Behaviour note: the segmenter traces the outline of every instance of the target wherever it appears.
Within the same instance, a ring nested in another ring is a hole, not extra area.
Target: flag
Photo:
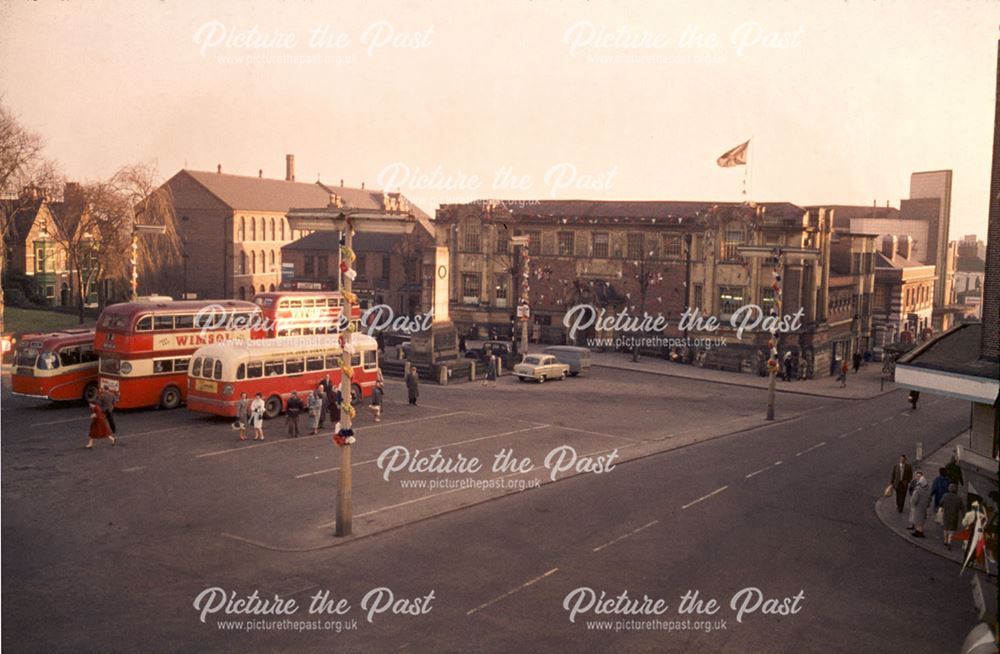
[[[739,165],[746,165],[747,159],[747,152],[750,140],[749,140],[726,152],[717,159],[717,164],[721,167],[733,167]]]

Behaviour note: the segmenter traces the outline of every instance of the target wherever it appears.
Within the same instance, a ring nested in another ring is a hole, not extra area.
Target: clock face
[[[437,270],[437,274],[440,279],[442,279],[446,278],[447,274],[447,267],[444,265],[439,265]]]

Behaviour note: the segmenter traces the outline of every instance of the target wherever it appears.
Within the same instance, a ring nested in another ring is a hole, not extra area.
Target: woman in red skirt
[[[89,431],[89,439],[85,449],[91,449],[95,439],[99,439],[110,438],[113,447],[118,441],[113,435],[110,426],[104,413],[96,403],[90,403],[91,415],[91,421]]]

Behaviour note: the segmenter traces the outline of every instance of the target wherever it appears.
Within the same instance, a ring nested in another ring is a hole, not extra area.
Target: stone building
[[[915,342],[932,327],[934,286],[936,281],[935,266],[918,263],[912,259],[912,249],[910,237],[884,236],[881,242],[881,248],[876,257],[875,295],[873,312],[874,332],[874,343],[873,352],[878,359],[887,345],[904,342]]]
[[[658,336],[681,336],[678,321],[687,307],[696,308],[705,316],[716,316],[724,325],[716,334],[689,330],[688,336],[711,336],[724,340],[726,344],[696,353],[700,365],[753,372],[763,369],[768,333],[750,329],[739,338],[729,323],[734,312],[744,305],[757,305],[765,315],[774,305],[774,260],[744,257],[738,248],[748,245],[818,249],[821,255],[816,262],[786,257],[782,313],[792,315],[801,309],[804,323],[799,331],[781,336],[779,347],[801,359],[809,374],[828,374],[836,357],[849,356],[867,345],[870,334],[870,302],[874,284],[873,262],[874,236],[848,235],[834,239],[831,218],[823,209],[811,212],[790,203],[765,203],[752,206],[730,203],[650,201],[640,202],[545,200],[490,204],[441,205],[435,221],[438,242],[451,250],[451,316],[461,332],[474,328],[478,337],[510,335],[511,319],[521,291],[522,260],[511,245],[512,236],[527,238],[528,296],[532,317],[543,342],[558,343],[567,341],[566,313],[570,307],[588,303],[607,316],[664,316],[669,324]],[[594,347],[614,347],[614,338],[623,334],[588,328],[577,334],[576,342]],[[829,312],[831,291],[839,303]],[[851,268],[855,253],[859,256],[857,268]]]

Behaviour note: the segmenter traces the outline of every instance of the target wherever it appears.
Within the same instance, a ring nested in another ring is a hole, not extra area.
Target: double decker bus
[[[102,386],[106,384],[121,395],[118,405],[122,409],[157,406],[166,409],[176,408],[186,399],[187,375],[191,355],[202,345],[238,339],[250,339],[255,325],[261,324],[260,310],[254,303],[232,300],[172,301],[165,297],[150,301],[138,301],[109,306],[101,313],[96,330],[95,349],[100,358],[99,382]]]
[[[342,297],[341,292],[331,291],[276,291],[260,293],[254,296],[253,301],[260,308],[265,320],[266,329],[254,335],[267,338],[334,333],[341,331]],[[351,318],[356,324],[361,318],[361,308],[354,304]]]
[[[219,344],[202,347],[194,353],[188,373],[187,406],[189,410],[235,418],[240,394],[245,392],[250,400],[259,392],[265,400],[265,416],[272,419],[283,411],[292,391],[297,391],[305,402],[307,393],[314,391],[328,374],[334,386],[340,388],[342,373],[340,366],[342,353],[341,337],[336,335],[323,335],[306,338],[294,337],[250,341],[240,344]],[[369,397],[376,383],[378,371],[377,343],[374,338],[360,333],[348,333],[343,338],[353,346],[352,361],[352,403],[357,403],[361,397]]]
[[[90,402],[96,400],[98,393],[98,356],[94,349],[95,329],[68,329],[47,333],[26,334],[18,339],[15,349],[11,377],[13,395],[60,401],[83,400]]]

